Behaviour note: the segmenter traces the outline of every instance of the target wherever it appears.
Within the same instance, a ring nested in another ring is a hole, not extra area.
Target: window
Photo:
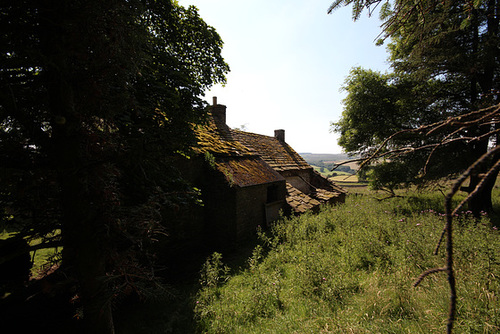
[[[269,203],[274,202],[278,200],[278,186],[276,185],[272,185],[267,187],[267,199],[266,203]]]

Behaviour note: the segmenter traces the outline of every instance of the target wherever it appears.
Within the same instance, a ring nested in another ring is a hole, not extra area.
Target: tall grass
[[[349,196],[345,205],[328,207],[315,216],[310,214],[283,220],[261,235],[262,244],[255,249],[246,269],[231,276],[220,254],[215,254],[207,260],[202,271],[202,286],[193,302],[199,332],[206,333],[440,333],[445,332],[449,294],[445,274],[436,274],[429,277],[416,288],[411,285],[425,269],[444,266],[444,248],[437,256],[431,255],[445,223],[441,213],[442,194],[420,194],[380,201],[367,196]],[[477,221],[467,212],[456,218],[455,240],[455,256],[458,296],[456,331],[462,333],[500,333],[500,253],[499,233],[486,215]]]

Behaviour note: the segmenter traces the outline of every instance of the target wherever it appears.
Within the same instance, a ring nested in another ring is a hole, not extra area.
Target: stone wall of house
[[[204,205],[204,237],[208,245],[217,246],[221,244],[227,244],[228,240],[232,240],[237,232],[237,227],[235,223],[237,216],[236,206],[238,189],[229,185],[222,174],[214,170],[208,166],[205,169],[205,176],[201,186],[202,198]]]
[[[311,172],[312,168],[310,169],[297,170],[280,172],[285,178],[287,182],[297,189],[306,194],[310,193],[312,189],[310,185],[311,181]]]
[[[278,216],[268,210],[266,211],[266,207],[278,213],[280,209],[285,209],[285,204],[286,190],[285,181],[277,182],[240,188],[237,192],[236,211],[237,212],[236,219],[237,230],[235,236],[237,240],[242,240],[254,237],[258,225],[265,226],[268,219]]]
[[[162,213],[163,223],[170,241],[175,241],[179,243],[199,243],[203,234],[203,206],[196,202],[196,196],[193,194],[185,194],[192,199],[186,198],[165,208]],[[196,186],[197,181],[203,177],[203,166],[205,163],[201,157],[195,157],[189,160],[180,157],[174,164],[182,177],[185,180],[190,184]]]
[[[267,185],[263,184],[264,185],[258,185],[246,187],[238,189],[237,196],[236,217],[236,223],[237,229],[235,239],[242,240],[247,239],[254,235],[258,225],[263,225],[265,221],[265,205],[266,201]]]

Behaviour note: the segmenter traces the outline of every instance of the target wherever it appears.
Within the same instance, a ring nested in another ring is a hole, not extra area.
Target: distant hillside
[[[344,161],[350,159],[348,155],[343,153],[341,154],[324,154],[304,153],[299,153],[300,156],[310,164],[312,164],[317,165],[315,164],[321,161],[324,162],[335,162]]]
[[[342,162],[347,160],[354,159],[353,158],[344,153],[340,154],[325,154],[303,153],[299,153],[300,156],[304,158],[305,161],[311,165],[316,166],[328,168],[330,171],[334,164],[335,163]],[[352,169],[352,174],[357,168],[357,163],[348,163],[344,167]],[[340,168],[341,170],[346,169],[344,168]]]

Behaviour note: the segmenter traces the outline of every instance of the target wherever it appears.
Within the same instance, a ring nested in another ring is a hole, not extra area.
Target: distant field
[[[342,187],[347,189],[351,193],[363,193],[367,191],[368,189],[368,183],[363,181],[359,181],[357,175],[337,175],[339,176],[330,177],[329,179],[336,183],[338,185]]]
[[[303,153],[299,153],[304,160],[309,164],[314,166],[331,165],[337,163],[343,162],[347,160],[353,159],[356,157],[350,157],[346,154],[325,154]],[[349,167],[354,170],[358,170],[359,167],[357,162],[348,163],[343,166]],[[339,172],[338,170],[333,172]],[[331,173],[326,173],[329,174]]]
[[[357,171],[359,168],[359,163],[357,162],[350,162],[352,163],[347,163],[343,165],[346,166],[347,166],[351,168],[352,169]],[[335,161],[335,163],[338,163],[342,161],[340,161]],[[344,159],[343,161],[345,161]]]
[[[336,182],[353,183],[358,183],[359,181],[357,175],[343,174],[345,175],[339,175],[332,177],[330,177],[330,179]]]
[[[324,177],[328,177],[334,172],[331,172],[328,168],[322,167],[324,168],[318,166],[312,165],[311,165],[314,169],[316,171],[322,175]],[[347,174],[346,172],[345,174]]]

